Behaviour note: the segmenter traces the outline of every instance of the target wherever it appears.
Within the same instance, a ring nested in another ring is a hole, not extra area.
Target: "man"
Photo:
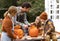
[[[51,37],[53,41],[57,41],[56,35],[55,32],[55,28],[51,19],[48,19],[48,16],[46,12],[43,12],[41,15],[36,18],[35,22],[37,26],[40,30],[43,29],[44,30],[44,34],[43,31],[41,32],[44,36],[45,37],[45,41],[50,41],[50,39]]]
[[[26,14],[27,11],[28,13],[31,7],[31,5],[27,2],[23,3],[20,7],[16,7],[17,9],[17,14],[14,18],[13,16],[14,23],[15,25],[18,24],[23,27],[22,28],[26,34],[27,31],[25,30],[29,28],[27,27],[31,24],[27,21]]]

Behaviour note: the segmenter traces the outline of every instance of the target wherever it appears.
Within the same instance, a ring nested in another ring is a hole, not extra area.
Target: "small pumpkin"
[[[16,27],[15,25],[14,34],[16,37],[18,36],[20,40],[24,35],[24,33],[22,29],[19,28],[21,27],[17,25]]]
[[[38,30],[36,26],[35,25],[31,25],[31,27],[29,29],[29,36],[33,37],[37,37],[39,33],[38,34]]]
[[[20,29],[22,27],[19,25],[17,25],[13,28],[16,29]]]

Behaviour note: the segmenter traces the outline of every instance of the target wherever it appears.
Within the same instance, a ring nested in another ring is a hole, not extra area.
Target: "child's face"
[[[41,22],[45,22],[47,20],[41,19]]]
[[[14,12],[13,14],[12,12],[12,16],[15,16]]]
[[[44,24],[46,20],[42,19],[40,20],[42,24]]]
[[[17,12],[15,11],[13,11],[11,12],[12,16],[15,16]]]
[[[12,16],[15,16],[16,14],[16,12],[14,12],[13,11]]]

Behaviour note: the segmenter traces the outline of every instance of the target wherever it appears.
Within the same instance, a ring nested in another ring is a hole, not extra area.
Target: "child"
[[[35,22],[38,27],[39,24],[39,27],[40,31],[43,27],[44,32],[45,33],[43,33],[45,37],[45,41],[50,41],[50,39],[51,37],[53,41],[57,41],[56,35],[55,32],[55,28],[53,24],[53,21],[50,19],[48,19],[48,16],[46,12],[42,12],[42,14],[36,18]]]
[[[16,37],[14,35],[12,31],[13,25],[12,21],[12,17],[15,16],[17,11],[15,6],[11,6],[8,10],[8,11],[5,12],[4,17],[2,24],[2,30],[1,41],[11,41],[11,39],[15,39]]]

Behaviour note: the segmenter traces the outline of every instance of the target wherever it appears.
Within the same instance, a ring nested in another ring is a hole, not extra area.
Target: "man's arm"
[[[21,10],[20,11],[20,7],[16,7],[17,9],[17,14],[13,17],[14,23],[16,26],[17,24],[22,26],[23,25],[25,24],[17,21],[18,14],[20,14]]]
[[[19,25],[24,26],[25,24],[17,21],[17,15],[13,17],[14,23],[15,25]]]
[[[25,12],[24,15],[24,22],[26,25],[30,25],[30,24],[27,20],[26,16],[27,16]]]

